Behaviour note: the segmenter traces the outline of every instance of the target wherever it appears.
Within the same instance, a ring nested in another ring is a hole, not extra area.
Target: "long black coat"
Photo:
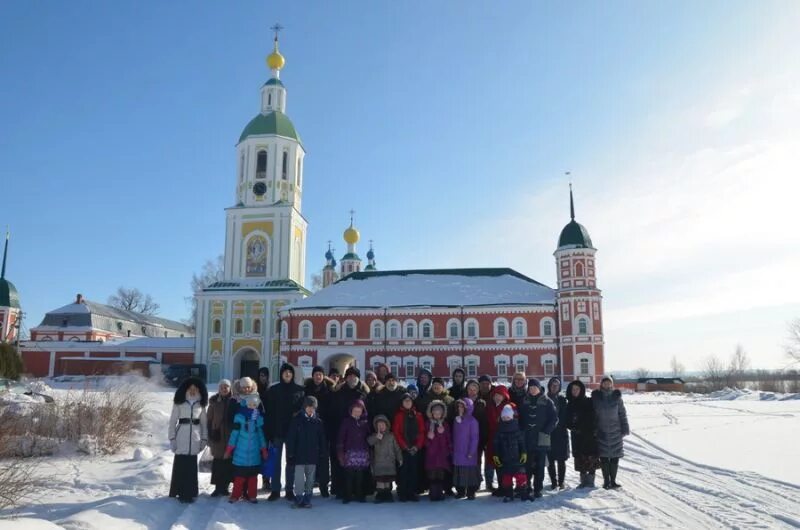
[[[366,399],[370,392],[366,384],[359,380],[358,384],[351,389],[344,379],[334,387],[329,418],[330,416],[330,426],[328,431],[329,435],[333,435],[335,440],[338,434],[341,423],[345,418],[349,416],[350,407],[355,401],[360,400],[366,403]]]
[[[374,418],[380,415],[384,415],[388,418],[393,418],[401,406],[403,396],[406,392],[405,387],[398,385],[394,391],[390,391],[385,385],[375,394],[370,393],[372,406],[370,409],[370,416]]]
[[[589,458],[596,458],[598,454],[596,434],[595,415],[594,408],[591,401],[586,395],[585,385],[577,379],[569,384],[566,392],[567,396],[566,425],[570,432],[572,451],[577,463],[578,459]],[[578,397],[572,397],[572,386],[579,386],[580,393]]]
[[[328,449],[322,421],[316,414],[309,418],[304,411],[294,415],[289,427],[286,440],[286,446],[287,462],[291,462],[295,465],[317,465],[322,455],[328,455]]]
[[[293,416],[301,409],[304,395],[304,390],[302,386],[295,384],[292,380],[288,383],[282,381],[271,386],[268,391],[266,416],[265,421],[265,429],[267,438],[271,441],[277,438],[281,439],[285,439]]]
[[[329,417],[331,413],[334,398],[333,389],[334,384],[332,380],[327,377],[325,377],[320,385],[316,385],[311,377],[306,379],[304,387],[304,395],[316,398],[318,404],[316,413],[325,428],[326,435],[330,435],[329,426],[332,423]]]
[[[591,400],[593,405],[596,419],[598,452],[600,457],[607,458],[619,458],[624,456],[623,445],[623,437],[630,433],[625,407],[620,390],[614,390],[609,392],[599,389],[593,391]]]
[[[554,402],[557,412],[558,420],[558,424],[551,434],[551,447],[548,456],[551,460],[560,461],[565,461],[570,457],[569,446],[569,437],[567,429],[567,401],[565,397],[560,395],[561,383],[559,379],[555,377],[548,382],[548,397]],[[554,382],[558,382],[559,388],[556,393],[550,393],[550,387]]]

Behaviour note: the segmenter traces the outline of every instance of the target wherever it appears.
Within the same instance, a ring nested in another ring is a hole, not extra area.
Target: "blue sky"
[[[509,266],[553,286],[555,275],[552,253],[559,231],[569,218],[564,169],[573,171],[578,214],[598,248],[598,276],[605,298],[608,364],[615,369],[666,369],[673,354],[692,369],[712,352],[725,357],[741,342],[759,366],[781,366],[786,321],[800,315],[800,290],[791,279],[800,264],[800,244],[794,212],[800,149],[800,45],[793,32],[800,24],[800,5],[793,2],[617,2],[592,5],[551,2],[246,2],[75,2],[67,3],[5,2],[0,10],[0,187],[3,198],[0,222],[13,230],[8,275],[20,291],[29,327],[39,323],[45,311],[69,303],[77,292],[101,302],[120,285],[135,286],[155,296],[165,317],[184,318],[191,274],[222,251],[225,207],[234,201],[236,139],[258,108],[258,88],[269,76],[264,64],[275,20],[286,26],[280,46],[288,62],[281,76],[288,89],[288,112],[308,149],[303,212],[309,221],[308,274],[321,265],[329,238],[341,254],[348,209],[353,208],[364,241],[374,238],[379,268]]]

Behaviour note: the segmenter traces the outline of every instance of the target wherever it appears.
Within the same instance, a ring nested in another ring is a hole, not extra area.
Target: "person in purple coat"
[[[456,488],[456,498],[463,498],[466,493],[467,500],[474,500],[476,492],[480,483],[480,470],[478,464],[479,438],[479,422],[473,415],[473,402],[468,396],[454,402],[457,415],[453,423],[453,458],[454,470],[453,483]]]
[[[450,427],[446,420],[447,408],[444,402],[439,400],[434,400],[428,405],[427,412],[428,422],[426,427],[425,454],[425,468],[429,481],[429,497],[431,501],[441,501],[445,500],[444,489],[444,484],[451,470],[452,442]]]
[[[354,499],[360,502],[365,502],[366,473],[370,466],[370,453],[367,439],[370,432],[370,427],[366,407],[362,400],[356,400],[349,406],[349,416],[342,421],[338,434],[337,447],[338,460],[345,473],[345,490],[341,500],[345,505]]]

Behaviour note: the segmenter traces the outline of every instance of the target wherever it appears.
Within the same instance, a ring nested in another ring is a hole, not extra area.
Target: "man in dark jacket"
[[[555,404],[558,417],[558,423],[551,435],[551,445],[548,454],[548,472],[551,482],[551,489],[565,489],[564,480],[566,468],[566,460],[570,457],[569,448],[569,439],[567,431],[567,401],[565,397],[560,395],[561,387],[561,380],[557,377],[552,377],[548,383],[548,389],[547,396]]]
[[[448,395],[448,393],[444,385],[444,380],[439,377],[432,378],[432,382],[429,389],[424,395],[421,392],[415,403],[415,406],[418,411],[427,411],[429,404],[436,399],[442,401],[449,410],[450,406],[454,403],[454,399]]]
[[[268,500],[273,501],[280,498],[280,465],[290,422],[292,418],[301,408],[304,395],[304,388],[294,382],[295,370],[291,364],[285,363],[281,366],[280,374],[281,380],[270,388],[267,395],[266,428],[267,438],[277,450],[275,467],[276,471],[272,484],[272,492]],[[295,501],[294,486],[294,466],[286,464],[285,473],[285,498],[290,501]]]
[[[310,503],[315,476],[316,465],[323,455],[327,455],[328,451],[322,422],[316,413],[317,405],[317,398],[308,395],[304,399],[303,406],[304,410],[293,417],[287,433],[286,446],[287,466],[291,465],[295,470],[295,483],[304,490],[298,495],[293,507],[304,508],[311,508]]]
[[[333,397],[333,390],[334,384],[332,380],[325,376],[324,368],[320,366],[315,366],[312,371],[312,377],[305,381],[304,392],[306,397],[314,397],[317,401],[316,414],[323,424],[327,440],[330,440],[334,432],[332,428],[331,412]],[[321,455],[315,471],[316,480],[319,485],[320,494],[324,499],[329,496],[330,467],[329,462],[330,455],[328,449]]]
[[[452,384],[448,389],[448,393],[454,400],[458,400],[466,396],[466,372],[461,368],[456,368],[452,373]]]
[[[486,490],[494,493],[495,489],[493,483],[495,475],[495,469],[491,461],[490,454],[487,453],[487,447],[489,444],[489,433],[488,408],[492,406],[491,395],[493,387],[492,379],[489,375],[483,374],[478,380],[479,389],[478,398],[486,404],[483,408],[482,420],[478,413],[478,407],[476,406],[473,414],[479,422],[479,427],[481,427],[479,438],[479,447],[483,457],[483,469],[485,485]]]
[[[432,373],[429,369],[421,368],[418,375],[416,383],[417,390],[418,394],[417,399],[424,397],[425,395],[430,389],[432,385]],[[425,409],[420,409],[417,406],[417,410],[422,410],[424,414]]]
[[[385,383],[374,396],[370,393],[372,405],[372,409],[368,407],[372,416],[372,410],[376,411],[373,417],[380,415],[384,415],[388,418],[393,418],[396,413],[400,408],[403,396],[406,392],[405,388],[398,384],[397,380],[393,374],[387,374]]]
[[[528,381],[528,393],[523,400],[519,412],[520,425],[524,432],[528,457],[526,473],[528,482],[533,478],[533,499],[542,497],[542,493],[546,455],[550,447],[550,436],[558,423],[557,411],[554,404],[544,392],[538,379],[533,378]]]
[[[331,434],[329,439],[331,468],[331,488],[337,499],[341,499],[345,492],[345,476],[338,459],[336,443],[340,426],[345,417],[349,416],[350,406],[357,400],[365,401],[370,389],[361,380],[360,370],[355,367],[349,367],[345,373],[345,377],[338,382],[334,388],[334,395],[331,401],[330,420],[331,426],[330,430]]]

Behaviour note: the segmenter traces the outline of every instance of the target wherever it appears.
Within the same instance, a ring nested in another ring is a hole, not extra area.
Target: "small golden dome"
[[[269,69],[274,70],[280,70],[284,67],[285,63],[285,59],[279,51],[278,46],[277,37],[274,43],[274,49],[272,53],[268,56],[266,62]]]
[[[360,234],[358,230],[351,225],[351,226],[344,231],[343,237],[346,243],[355,245],[360,239]]]

